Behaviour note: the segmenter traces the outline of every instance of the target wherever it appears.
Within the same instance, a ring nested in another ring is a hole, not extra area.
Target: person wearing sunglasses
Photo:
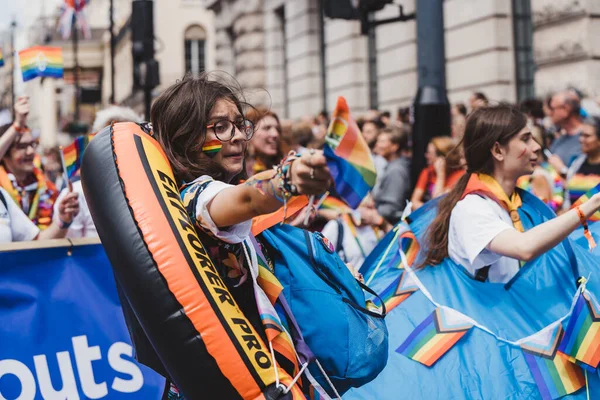
[[[58,205],[58,219],[53,223],[53,209],[58,193],[57,189],[52,182],[48,180],[42,171],[36,167],[34,162],[39,141],[34,139],[26,125],[27,116],[29,111],[28,97],[19,97],[15,105],[15,121],[11,124],[0,127],[0,243],[16,241],[25,241],[37,239],[48,239],[64,237],[74,217],[80,211],[77,193],[72,193],[65,197]]]
[[[251,232],[252,218],[279,210],[293,194],[320,195],[328,189],[331,179],[324,155],[319,151],[307,152],[301,157],[291,154],[277,167],[265,171],[242,183],[245,179],[245,159],[249,142],[255,134],[255,126],[243,111],[250,106],[241,101],[237,90],[228,85],[210,78],[208,74],[203,74],[198,77],[187,76],[163,92],[154,102],[151,112],[151,119],[154,135],[163,148],[172,168],[176,182],[181,184],[181,195],[183,202],[201,240],[223,281],[236,301],[242,312],[266,343],[266,338],[256,303],[255,290],[259,290],[250,271],[256,271],[258,267],[255,247]],[[179,398],[173,386],[169,398]],[[291,376],[295,371],[287,371]]]

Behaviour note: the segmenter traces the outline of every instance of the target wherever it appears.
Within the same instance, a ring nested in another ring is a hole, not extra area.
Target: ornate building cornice
[[[580,0],[571,0],[561,4],[558,2],[554,2],[550,4],[546,4],[542,9],[533,11],[532,19],[533,19],[534,28],[539,28],[550,25],[559,24],[565,21],[580,18],[588,15]]]
[[[584,59],[590,57],[584,46],[580,42],[572,40],[562,42],[551,48],[536,48],[534,51],[535,62],[538,67],[543,66],[550,65]]]

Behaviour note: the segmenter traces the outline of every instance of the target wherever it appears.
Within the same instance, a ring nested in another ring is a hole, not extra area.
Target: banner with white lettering
[[[164,391],[165,379],[133,359],[133,350],[121,309],[110,264],[100,244],[73,247],[69,253],[66,247],[0,252],[0,400],[9,399],[29,400],[46,399],[76,400],[83,399],[160,399]]]

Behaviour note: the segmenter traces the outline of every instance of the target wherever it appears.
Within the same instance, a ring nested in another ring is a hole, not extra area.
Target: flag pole
[[[74,191],[73,190],[72,184],[69,179],[65,162],[64,158],[63,147],[64,146],[59,146],[59,150],[61,161],[63,172],[63,178],[66,181],[69,193],[70,192]]]

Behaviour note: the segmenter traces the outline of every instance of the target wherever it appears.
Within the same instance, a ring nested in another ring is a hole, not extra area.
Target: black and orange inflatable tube
[[[182,205],[177,185],[166,157],[159,144],[135,123],[118,123],[101,131],[87,147],[82,164],[82,183],[91,214],[115,274],[129,328],[140,360],[172,379],[187,399],[221,398],[226,399],[277,399],[274,371],[269,349],[240,309],[216,270]],[[280,379],[286,373],[279,368]],[[143,353],[153,353],[154,358]]]

